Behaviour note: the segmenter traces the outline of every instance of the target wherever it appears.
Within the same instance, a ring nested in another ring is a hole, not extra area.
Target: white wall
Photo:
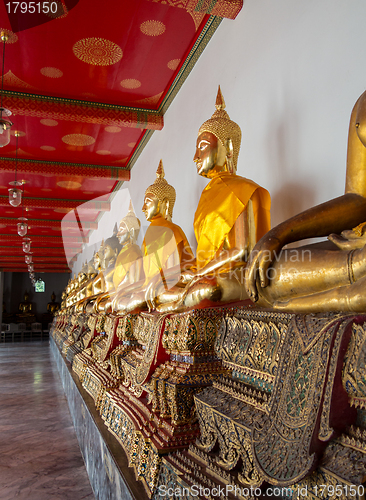
[[[241,125],[243,136],[238,166],[238,174],[252,179],[269,190],[272,197],[272,224],[274,225],[306,208],[340,195],[344,192],[345,169],[349,118],[353,105],[366,86],[366,66],[365,62],[366,32],[363,24],[366,17],[366,2],[361,0],[245,0],[243,9],[235,21],[223,20],[195,67],[165,115],[164,130],[155,133],[132,169],[130,182],[123,185],[129,189],[137,215],[144,221],[141,209],[145,188],[153,182],[160,158],[162,157],[167,179],[177,189],[177,199],[173,221],[180,225],[194,246],[193,218],[200,194],[207,181],[197,175],[192,161],[198,128],[213,113],[218,84],[220,83],[230,117]],[[124,214],[116,201],[113,205],[112,217],[118,222]],[[80,257],[74,271],[79,272],[81,261]]]

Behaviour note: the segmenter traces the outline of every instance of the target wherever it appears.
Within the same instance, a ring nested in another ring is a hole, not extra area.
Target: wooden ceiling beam
[[[122,167],[108,165],[106,166],[99,165],[81,164],[53,161],[53,162],[29,159],[18,159],[17,166],[18,173],[27,174],[64,177],[68,178],[73,177],[81,177],[91,179],[110,179],[120,181],[130,181],[130,171]],[[6,172],[14,172],[16,160],[16,158],[0,157],[0,170]]]
[[[61,227],[61,220],[53,219],[28,219],[28,225],[32,227]],[[0,224],[15,226],[19,222],[18,218],[10,218],[0,217]],[[82,228],[86,230],[98,229],[98,222],[86,222],[81,220]],[[62,228],[72,229],[78,227],[76,221],[68,221],[64,220],[62,223]]]
[[[3,106],[11,110],[14,116],[16,115],[70,121],[77,123],[85,123],[98,124],[106,126],[115,126],[135,128],[155,130],[161,130],[164,125],[163,115],[157,111],[140,108],[130,107],[111,104],[93,102],[59,97],[45,96],[23,92],[7,91],[3,91]]]
[[[32,208],[51,209],[60,208],[71,211],[87,203],[87,210],[106,211],[110,211],[110,202],[106,201],[89,200],[68,200],[62,199],[44,198],[26,197],[24,203],[27,208]],[[0,198],[0,206],[5,207],[9,207],[9,200],[8,196],[3,196],[3,194]]]

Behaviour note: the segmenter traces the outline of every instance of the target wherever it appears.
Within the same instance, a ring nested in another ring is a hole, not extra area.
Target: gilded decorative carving
[[[245,318],[227,318],[218,335],[216,347],[225,366],[233,369],[234,380],[225,379],[214,382],[213,386],[194,397],[201,431],[199,446],[208,453],[219,443],[220,465],[229,469],[235,466],[239,458],[251,466],[246,466],[243,475],[246,481],[253,480],[254,475],[244,476],[251,468],[262,478],[274,484],[287,485],[294,483],[311,471],[316,464],[316,455],[309,452],[316,437],[314,433],[320,415],[319,439],[326,441],[333,436],[331,405],[337,369],[342,358],[341,353],[342,341],[348,341],[350,319],[346,317],[330,316],[295,317],[291,315],[280,316],[275,324],[273,314],[264,312],[260,322],[253,311],[244,312]],[[337,404],[342,410],[344,419],[353,418],[351,413],[347,414],[348,400],[338,394]],[[246,444],[251,453],[246,455],[240,447]],[[236,376],[241,373],[248,376],[256,374],[250,379]]]
[[[354,323],[352,335],[345,358],[345,361],[343,369],[343,384],[347,392],[350,396],[355,398],[355,406],[358,407],[366,408],[366,404],[362,401],[366,396],[366,330],[365,323]]]
[[[193,356],[201,351],[211,352],[213,351],[218,330],[224,310],[223,308],[214,308],[210,309],[196,309],[186,312],[175,314],[166,320],[166,326],[163,337],[163,345],[167,352],[174,353],[185,353]]]

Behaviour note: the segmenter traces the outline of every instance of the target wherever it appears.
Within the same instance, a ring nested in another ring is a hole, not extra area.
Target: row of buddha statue
[[[172,221],[173,212],[176,196],[175,188],[166,181],[162,161],[158,165],[156,181],[146,189],[142,210],[149,224],[140,249],[136,242],[140,228],[140,222],[135,215],[131,204],[128,213],[121,221],[113,236],[104,241],[91,262],[86,263],[73,284],[69,283],[65,305],[77,312],[129,313],[148,309],[162,312],[176,311],[195,306],[215,303],[236,301],[246,298],[241,271],[256,241],[270,229],[270,197],[268,192],[254,182],[236,175],[237,163],[241,139],[241,128],[230,119],[226,111],[223,97],[220,88],[216,100],[216,110],[212,117],[203,124],[199,131],[194,159],[198,174],[211,180],[202,193],[195,216],[194,227],[197,243],[196,258],[183,230]]]
[[[97,312],[122,314],[144,310],[166,312],[181,311],[191,307],[201,307],[250,299],[263,307],[304,312],[329,311],[364,311],[366,306],[362,289],[365,277],[366,227],[365,219],[366,197],[366,92],[358,99],[351,115],[347,164],[346,192],[343,196],[314,207],[270,229],[270,197],[268,191],[249,179],[238,176],[236,172],[241,140],[241,129],[228,115],[220,88],[216,100],[216,112],[199,128],[194,159],[198,174],[210,180],[200,197],[193,224],[197,243],[197,251],[195,256],[182,229],[172,222],[176,191],[165,178],[162,160],[159,165],[155,182],[146,189],[142,210],[149,224],[141,248],[136,243],[141,225],[130,204],[129,210],[112,236],[103,242],[91,261],[85,264],[77,277],[70,281],[63,297],[62,307],[85,313]],[[308,257],[294,261],[289,258],[286,245],[303,239],[329,235],[327,243],[302,247]]]

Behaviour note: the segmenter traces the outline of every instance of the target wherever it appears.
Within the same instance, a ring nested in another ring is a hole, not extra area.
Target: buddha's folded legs
[[[262,306],[272,304],[274,308],[284,310],[295,310],[301,312],[339,311],[361,311],[365,309],[366,303],[366,297],[363,299],[366,280],[366,247],[349,251],[344,251],[336,249],[329,250],[310,245],[290,250],[297,253],[299,259],[289,258],[289,250],[282,251],[281,255],[270,270],[270,283],[267,287],[259,289],[260,298],[258,303]],[[308,252],[306,258],[304,252]]]

